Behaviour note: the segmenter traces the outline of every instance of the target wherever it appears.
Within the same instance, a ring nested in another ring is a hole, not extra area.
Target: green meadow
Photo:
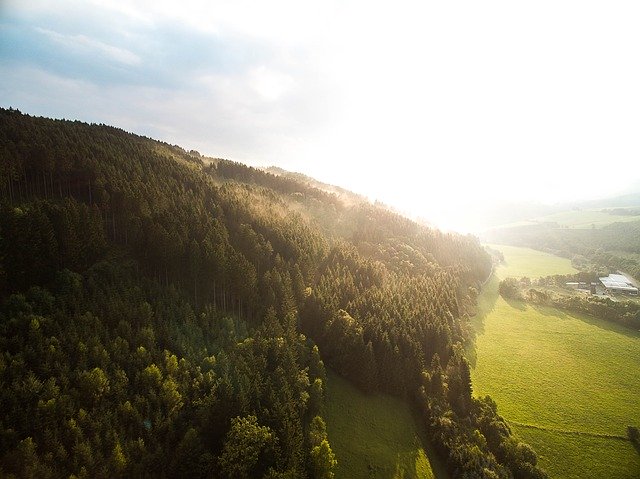
[[[640,221],[640,216],[634,215],[626,215],[612,214],[608,213],[602,209],[587,209],[583,210],[580,209],[576,210],[566,210],[542,216],[517,221],[493,226],[493,228],[502,229],[506,229],[524,226],[538,225],[545,223],[555,223],[560,227],[575,229],[589,229],[594,228],[598,229],[617,222],[625,222]]]
[[[599,210],[569,210],[560,212],[537,218],[533,221],[538,223],[547,222],[554,222],[570,228],[582,229],[595,227],[600,228],[615,222],[621,222],[638,221],[638,216],[628,215],[618,215],[612,214]]]
[[[633,479],[640,477],[640,463],[637,452],[628,440],[552,431],[512,425],[514,432],[533,447],[541,458],[541,465],[555,478],[580,479],[584,478]]]
[[[553,308],[535,306],[519,301],[506,301],[498,295],[499,279],[509,276],[527,276],[531,277],[572,272],[569,260],[522,248],[491,246],[504,252],[506,264],[497,268],[493,277],[487,282],[479,299],[479,313],[473,321],[477,332],[475,363],[472,371],[474,392],[478,396],[489,394],[497,401],[500,412],[523,439],[531,444],[539,454],[542,466],[554,477],[567,478],[640,478],[640,454],[625,437],[627,424],[640,426],[640,334],[598,319],[566,313]]]
[[[421,478],[446,478],[446,473],[429,449],[425,449],[422,432],[418,430],[415,420],[407,404],[397,398],[381,394],[364,394],[344,379],[329,370],[328,375],[324,416],[331,446],[337,458],[336,479],[363,478],[395,478],[400,479]]]
[[[510,277],[521,277],[526,276],[532,278],[560,274],[568,274],[578,272],[571,265],[570,259],[560,257],[528,248],[493,244],[488,246],[492,249],[502,251],[506,262],[500,266],[496,272],[501,278]]]

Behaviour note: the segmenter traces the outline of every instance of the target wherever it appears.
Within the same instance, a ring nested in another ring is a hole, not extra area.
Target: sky
[[[110,124],[214,157],[222,157],[258,166],[275,165],[342,186],[445,227],[467,230],[490,204],[550,203],[607,196],[640,186],[640,4],[632,1],[515,1],[377,2],[366,1],[50,0],[0,0],[0,105],[36,115]]]

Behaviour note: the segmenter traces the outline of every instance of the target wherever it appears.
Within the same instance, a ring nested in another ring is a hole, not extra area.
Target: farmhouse
[[[614,293],[620,293],[634,295],[638,295],[638,290],[629,280],[626,276],[619,274],[611,274],[606,277],[600,277],[599,279],[602,284],[607,292]]]

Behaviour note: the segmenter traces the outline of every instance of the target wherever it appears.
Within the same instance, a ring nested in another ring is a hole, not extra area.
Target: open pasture
[[[499,411],[523,438],[531,443],[541,456],[541,463],[553,477],[579,478],[602,477],[640,477],[640,455],[625,438],[627,424],[640,425],[640,334],[596,318],[570,314],[553,308],[535,306],[519,301],[507,301],[498,294],[499,279],[509,276],[541,276],[571,271],[569,261],[524,248],[492,246],[504,252],[506,264],[497,268],[491,280],[487,282],[479,299],[479,312],[473,321],[477,332],[475,363],[472,373],[474,392],[477,396],[490,395],[498,402]]]

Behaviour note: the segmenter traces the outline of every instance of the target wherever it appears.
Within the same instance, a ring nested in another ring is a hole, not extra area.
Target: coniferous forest
[[[226,160],[213,159],[108,126],[33,117],[2,108],[0,118],[0,476],[21,478],[116,477],[330,478],[336,461],[322,416],[327,366],[366,392],[386,392],[405,399],[417,411],[432,444],[454,478],[544,478],[533,450],[513,436],[492,398],[474,398],[465,350],[471,338],[468,316],[473,314],[478,288],[491,272],[491,259],[474,237],[443,233],[420,225],[382,207],[317,187],[300,176],[277,175]],[[443,178],[425,178],[425,189],[430,181],[447,181]]]

